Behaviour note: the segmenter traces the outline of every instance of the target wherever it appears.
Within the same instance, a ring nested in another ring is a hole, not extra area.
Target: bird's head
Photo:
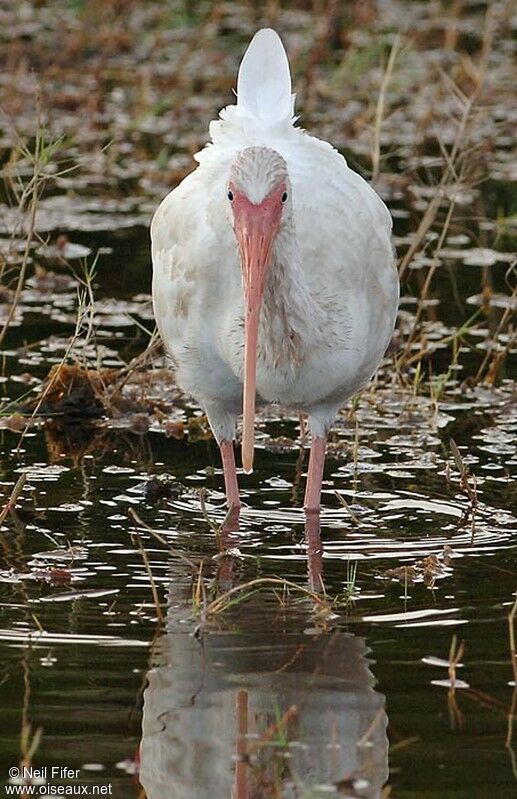
[[[260,313],[266,280],[275,241],[290,203],[290,185],[286,162],[275,150],[265,147],[249,147],[239,153],[232,165],[227,188],[227,195],[231,210],[233,227],[239,252],[245,300],[244,389],[242,456],[244,471],[251,472],[253,467],[257,348]]]

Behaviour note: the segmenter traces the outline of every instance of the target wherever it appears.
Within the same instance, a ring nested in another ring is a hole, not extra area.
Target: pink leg
[[[319,512],[321,501],[321,492],[322,482],[325,460],[326,442],[326,438],[322,437],[312,437],[310,453],[308,475],[304,503],[304,509],[308,512]]]
[[[306,513],[305,530],[305,536],[307,548],[308,568],[309,587],[311,591],[325,593],[325,588],[323,580],[323,547],[321,539],[320,516],[319,512]]]
[[[240,508],[240,501],[234,454],[234,447],[232,441],[225,440],[220,443],[220,449],[223,467],[226,495],[229,508]]]

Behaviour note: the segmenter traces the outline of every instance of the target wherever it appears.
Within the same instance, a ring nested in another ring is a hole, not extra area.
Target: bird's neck
[[[317,299],[310,290],[304,270],[302,269],[300,252],[294,224],[288,223],[282,227],[276,239],[264,294],[261,318],[260,340],[263,357],[276,366],[281,364],[295,367],[303,361],[309,346],[314,347],[323,336],[322,314]]]

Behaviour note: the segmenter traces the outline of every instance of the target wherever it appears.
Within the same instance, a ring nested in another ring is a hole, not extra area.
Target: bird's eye
[[[234,198],[233,192],[230,189],[227,194],[229,201],[232,202]]]
[[[288,197],[287,191],[282,194],[281,201],[283,203],[285,203],[287,201]]]

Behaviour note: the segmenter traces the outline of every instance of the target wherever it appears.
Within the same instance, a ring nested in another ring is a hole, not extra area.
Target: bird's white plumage
[[[265,29],[257,33],[244,55],[238,75],[236,116],[249,117],[270,122],[286,119],[292,116],[294,99],[291,93],[291,79],[288,59],[279,37],[273,30]]]
[[[392,334],[398,303],[398,284],[391,241],[391,218],[384,204],[368,183],[348,167],[344,158],[328,143],[318,140],[293,124],[289,65],[279,37],[267,29],[256,34],[240,67],[238,105],[227,107],[210,126],[211,142],[195,156],[200,165],[160,204],[152,222],[153,292],[155,315],[162,338],[176,366],[178,383],[204,406],[218,441],[234,437],[236,416],[242,411],[243,342],[243,294],[240,264],[227,196],[229,174],[238,155],[247,148],[266,148],[279,154],[286,161],[290,190],[282,225],[276,238],[261,315],[257,369],[257,395],[263,402],[274,402],[308,411],[312,433],[321,436],[330,426],[341,404],[369,380],[382,358]],[[266,81],[261,85],[261,62]]]

